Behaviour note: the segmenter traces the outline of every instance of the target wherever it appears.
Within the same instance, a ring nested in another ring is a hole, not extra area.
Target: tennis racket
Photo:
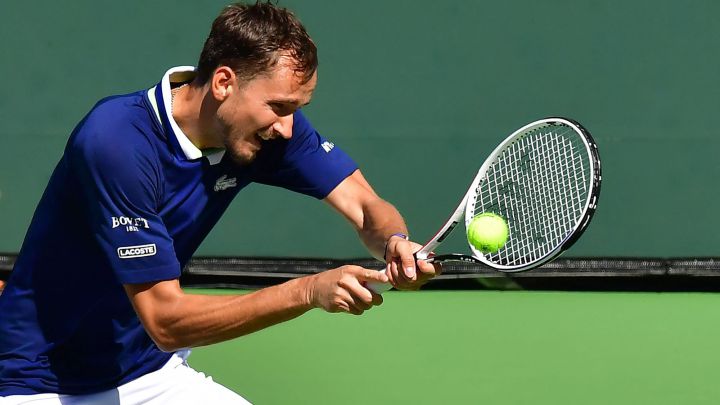
[[[553,117],[535,121],[519,129],[506,138],[483,163],[465,195],[452,215],[437,233],[415,254],[416,258],[433,262],[459,261],[483,264],[502,272],[517,272],[529,270],[552,260],[573,245],[586,229],[596,209],[600,191],[601,171],[598,148],[590,133],[577,122],[570,119]],[[432,253],[451,233],[460,222],[464,222],[466,227],[475,216],[487,212],[502,216],[508,224],[509,234],[507,242],[495,253],[483,253],[468,242],[471,254],[452,253],[436,255]],[[367,287],[380,294],[391,288],[391,284],[369,283]]]

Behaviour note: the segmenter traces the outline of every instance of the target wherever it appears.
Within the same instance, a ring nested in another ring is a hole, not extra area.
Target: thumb
[[[400,257],[401,265],[406,277],[410,279],[415,279],[416,274],[415,263],[415,259],[414,255],[410,254],[405,254]]]

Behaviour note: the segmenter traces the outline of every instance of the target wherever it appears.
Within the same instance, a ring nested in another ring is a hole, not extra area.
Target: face
[[[239,83],[236,75],[228,68],[225,74],[229,77],[217,79],[218,74],[222,74],[221,69],[217,70],[212,85],[213,93],[220,103],[216,115],[217,129],[221,136],[226,151],[234,161],[243,165],[251,163],[266,141],[278,138],[288,139],[292,136],[293,114],[297,109],[309,103],[317,81],[316,72],[309,81],[302,83],[302,76],[293,70],[293,62],[291,58],[282,56],[270,72],[256,77],[244,83]]]

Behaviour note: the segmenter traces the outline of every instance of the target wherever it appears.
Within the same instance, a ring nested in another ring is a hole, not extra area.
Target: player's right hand
[[[312,305],[323,309],[328,312],[344,312],[359,315],[373,306],[382,304],[382,296],[371,291],[364,284],[368,282],[388,283],[388,277],[383,273],[357,266],[347,265],[311,276],[311,282],[309,286],[309,297]]]

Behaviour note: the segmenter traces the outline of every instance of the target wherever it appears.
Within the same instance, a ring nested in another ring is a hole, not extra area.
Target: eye
[[[277,102],[269,102],[268,104],[275,114],[279,116],[285,116],[293,114],[297,108],[295,106],[287,103]]]

